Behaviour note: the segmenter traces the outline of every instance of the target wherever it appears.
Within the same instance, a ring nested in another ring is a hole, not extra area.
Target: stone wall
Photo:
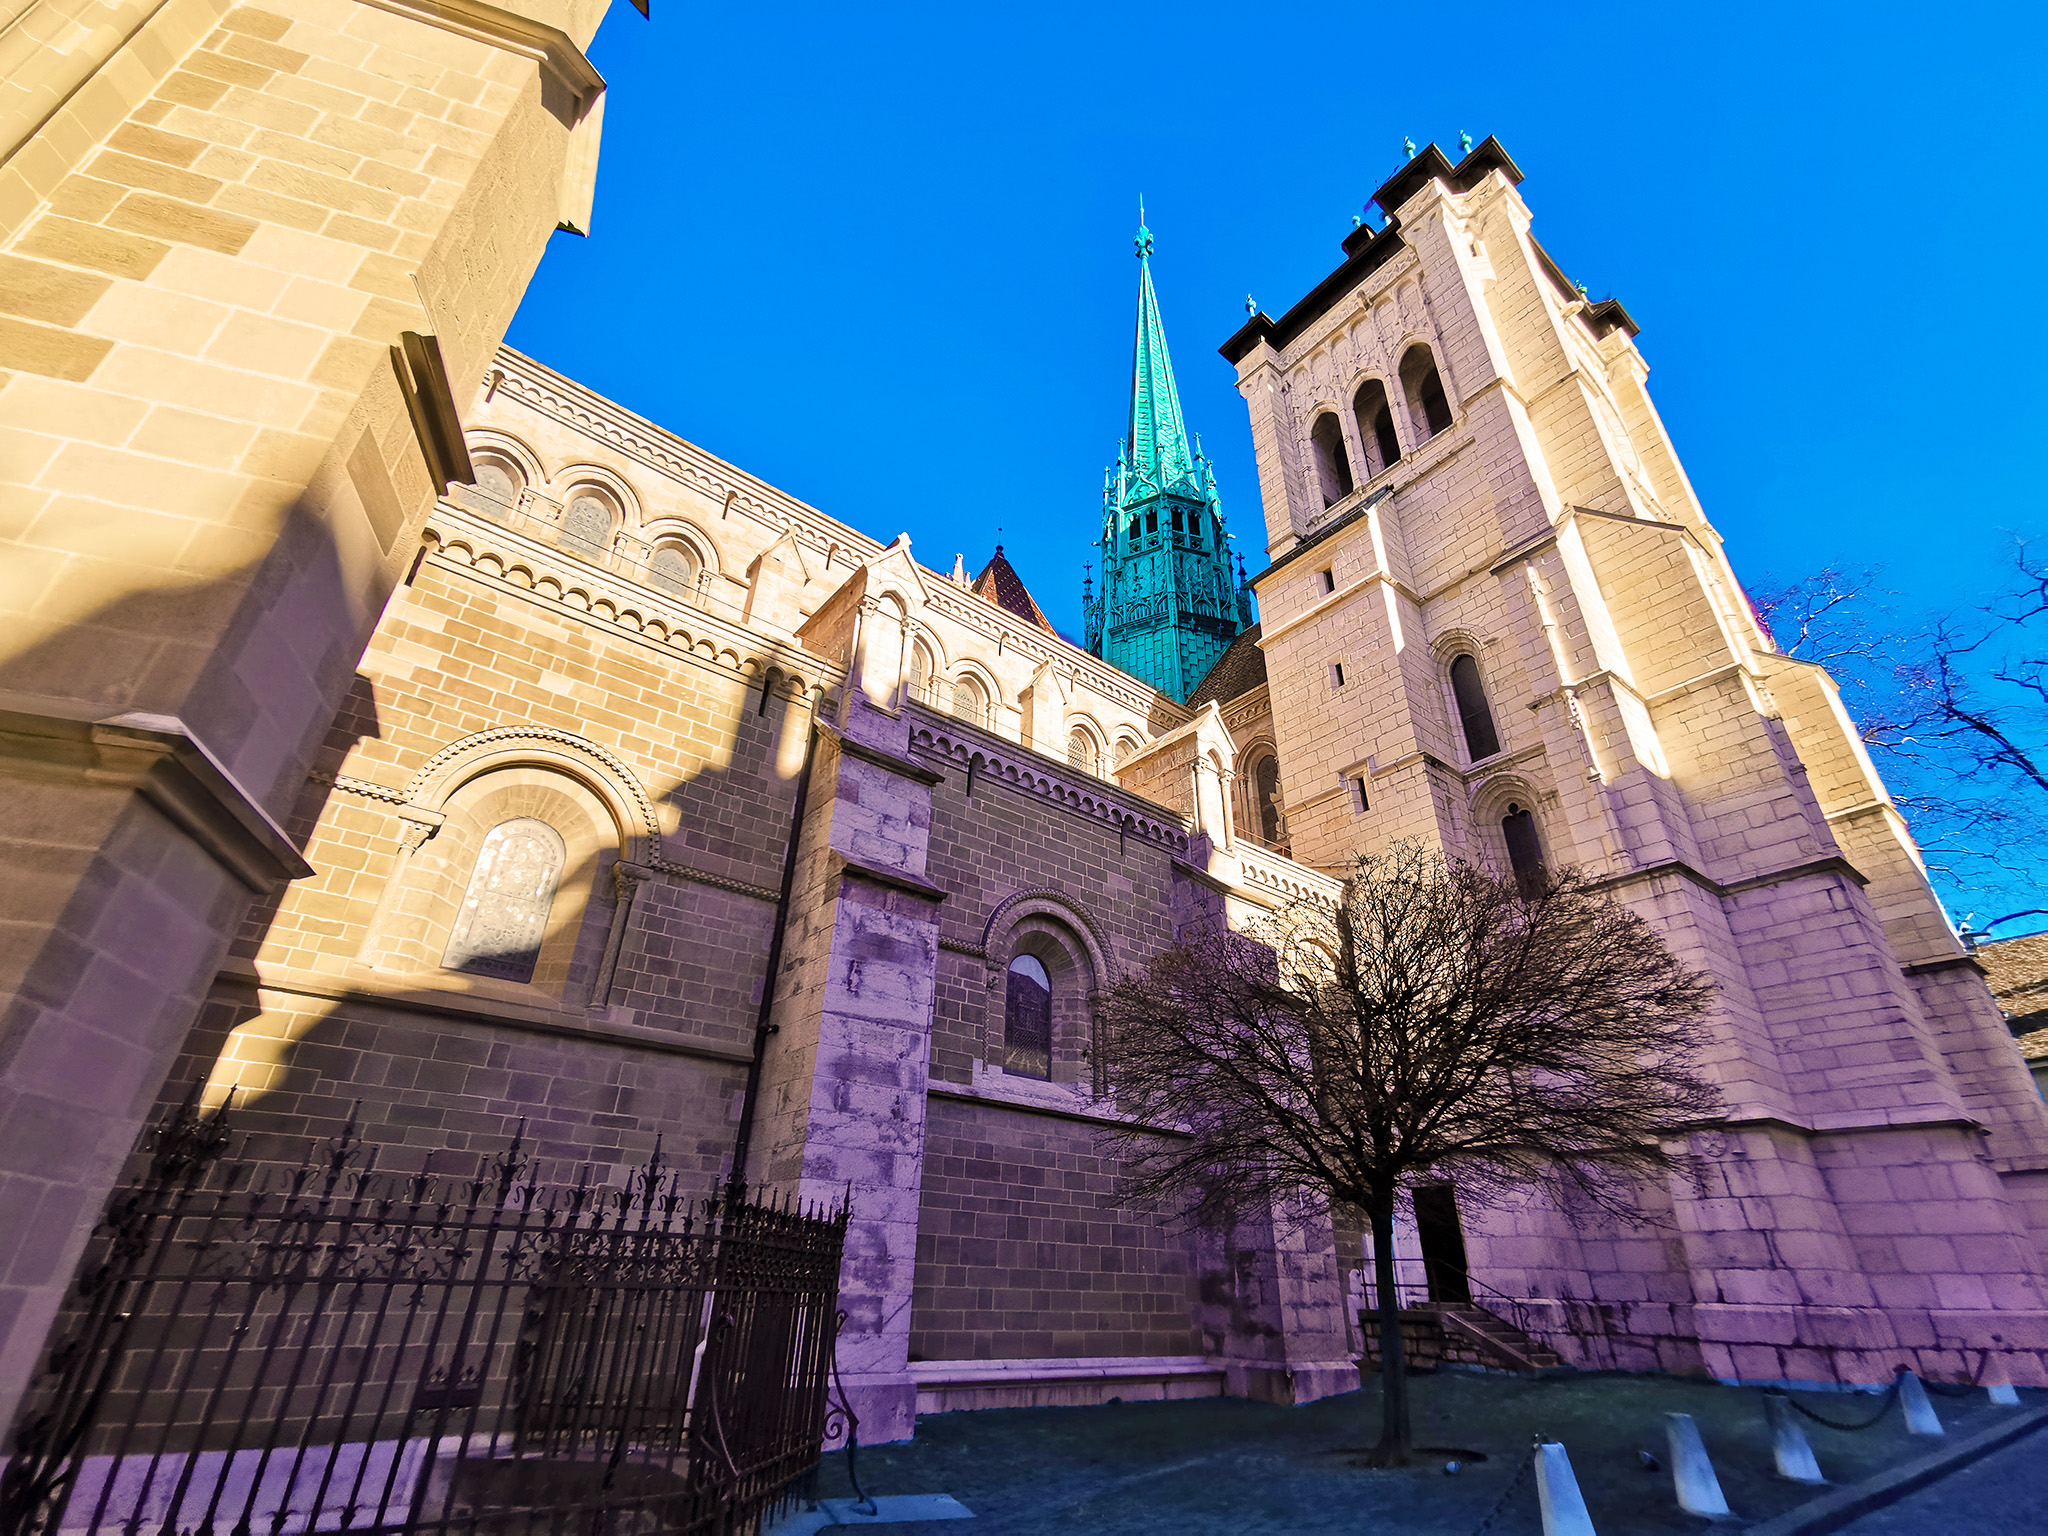
[[[139,6],[45,1],[17,10],[0,110],[0,493],[8,509],[0,535],[0,856],[12,872],[0,918],[0,1212],[20,1239],[0,1270],[0,1422],[7,1421],[88,1230],[182,1043],[246,902],[304,868],[278,824],[297,802],[309,756],[332,721],[387,595],[410,563],[435,485],[392,351],[404,331],[433,335],[452,378],[474,380],[492,354],[552,231],[568,215],[587,223],[601,80],[583,55],[607,0],[524,0],[459,21],[431,4],[293,0],[236,9],[214,0]]]
[[[1490,144],[1455,169],[1428,151],[1392,186],[1389,229],[1347,241],[1356,279],[1276,321],[1259,316],[1229,344],[1252,415],[1274,567],[1256,583],[1293,856],[1322,868],[1404,836],[1504,869],[1504,816],[1531,813],[1545,863],[1589,869],[1716,982],[1714,1042],[1705,1063],[1727,1099],[1728,1133],[1692,1140],[1711,1168],[1705,1186],[1642,1193],[1664,1243],[1649,1249],[1589,1216],[1524,1205],[1475,1216],[1468,1237],[1478,1278],[1515,1296],[1619,1307],[1631,1357],[1762,1379],[1883,1379],[1886,1348],[1947,1371],[1962,1340],[2005,1361],[2017,1379],[2048,1379],[2048,1305],[2033,1194],[2048,1160],[2048,1119],[1969,960],[1942,918],[1907,832],[1822,671],[1781,657],[1762,630],[1650,404],[1626,312],[1575,295],[1535,242],[1512,164]],[[1335,410],[1355,464],[1365,462],[1348,405],[1374,379],[1392,396],[1402,456],[1327,509],[1312,481],[1311,426]],[[1440,375],[1451,419],[1433,434],[1401,387],[1422,348]],[[1456,658],[1472,657],[1498,742],[1464,730],[1449,679]]]

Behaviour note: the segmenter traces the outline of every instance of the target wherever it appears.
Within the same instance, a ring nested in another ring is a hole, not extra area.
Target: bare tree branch
[[[1190,938],[1111,990],[1104,1003],[1105,1063],[1118,1105],[1136,1123],[1105,1134],[1124,1173],[1126,1198],[1165,1203],[1193,1221],[1225,1223],[1251,1207],[1273,1212],[1315,1195],[1362,1210],[1374,1230],[1387,1413],[1378,1458],[1401,1462],[1410,1452],[1391,1242],[1397,1197],[1421,1178],[1455,1179],[1464,1199],[1480,1206],[1533,1186],[1634,1219],[1633,1184],[1686,1164],[1667,1139],[1720,1114],[1719,1094],[1690,1065],[1702,1050],[1709,981],[1678,962],[1642,920],[1568,869],[1528,895],[1512,879],[1402,843],[1356,862],[1334,908],[1304,901],[1251,934],[1219,933]],[[1159,1137],[1142,1126],[1178,1126],[1186,1136]]]

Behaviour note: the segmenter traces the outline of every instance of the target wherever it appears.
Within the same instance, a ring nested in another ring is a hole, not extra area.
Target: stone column
[[[843,731],[822,725],[808,810],[799,841],[796,883],[758,1109],[760,1131],[748,1177],[811,1204],[852,1204],[839,1299],[848,1316],[838,1340],[840,1369],[865,1443],[909,1439],[914,1429],[916,1389],[907,1364],[936,974],[939,905],[946,895],[925,879],[932,788],[943,776],[898,756],[902,723],[853,699]]]

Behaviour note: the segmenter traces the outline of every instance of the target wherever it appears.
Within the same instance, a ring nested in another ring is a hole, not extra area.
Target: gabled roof
[[[1058,633],[1046,618],[1003,553],[1002,545],[998,545],[992,558],[975,578],[969,589],[972,593],[1053,634]]]
[[[1258,645],[1262,625],[1254,624],[1239,634],[1219,657],[1186,701],[1186,707],[1196,711],[1209,702],[1225,705],[1267,683],[1266,657]]]

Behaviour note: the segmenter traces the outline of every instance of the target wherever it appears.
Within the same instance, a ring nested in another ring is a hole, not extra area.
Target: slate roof
[[[970,591],[1049,633],[1058,633],[1046,618],[1003,553],[1002,545],[998,545],[991,559],[970,585]]]
[[[1239,634],[1213,665],[1184,703],[1189,710],[1198,711],[1211,701],[1223,706],[1267,682],[1266,657],[1258,647],[1261,625],[1254,624]]]
[[[1985,968],[1992,991],[2016,1035],[2022,1036],[2022,1048],[2026,1051],[2029,1034],[2048,1035],[2048,932],[1979,946],[1973,956]],[[2048,1043],[2027,1054],[2048,1056]]]

